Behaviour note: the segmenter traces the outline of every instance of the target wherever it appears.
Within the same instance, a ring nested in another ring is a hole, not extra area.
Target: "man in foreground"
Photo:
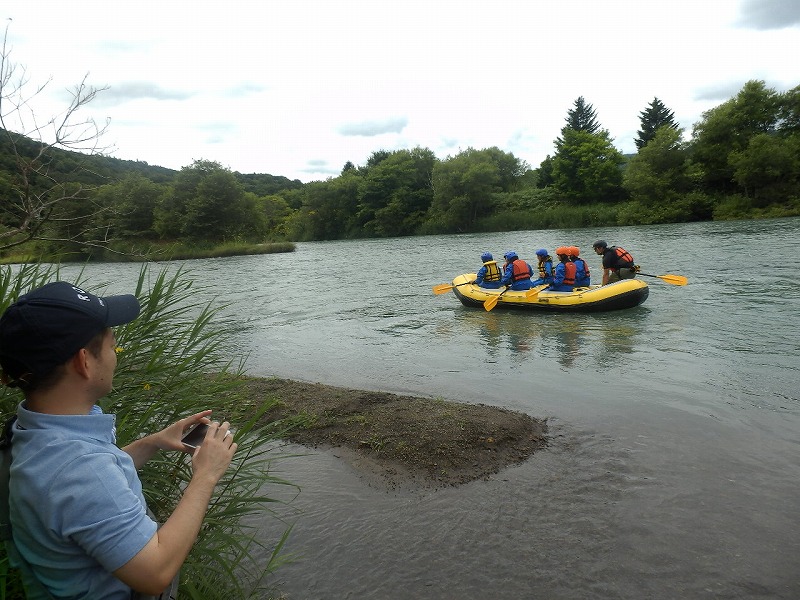
[[[0,317],[0,365],[4,384],[21,389],[24,395],[13,426],[9,505],[13,542],[25,565],[20,565],[28,590],[43,587],[55,597],[131,599],[131,591],[159,595],[175,578],[198,535],[213,489],[228,467],[237,447],[227,423],[209,422],[209,410],[187,417],[159,432],[137,440],[121,449],[116,446],[114,416],[103,414],[96,402],[111,391],[116,360],[116,341],[111,327],[133,321],[141,309],[134,295],[99,298],[65,282],[54,282],[23,295]],[[180,441],[185,430],[199,422],[210,424],[204,443],[192,453],[192,478],[175,510],[160,529],[148,514],[137,470],[160,450],[190,451]]]

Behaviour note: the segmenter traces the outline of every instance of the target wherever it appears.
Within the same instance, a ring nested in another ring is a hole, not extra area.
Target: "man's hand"
[[[180,420],[160,431],[136,440],[122,449],[131,456],[137,469],[141,468],[145,463],[153,457],[158,450],[175,450],[190,453],[194,451],[182,444],[181,439],[183,435],[190,427],[196,423],[202,422],[207,424],[211,423],[209,416],[212,410],[206,410]]]
[[[210,423],[206,436],[202,445],[193,451],[192,458],[193,479],[197,477],[206,477],[216,484],[227,469],[238,446],[233,440],[233,435],[230,429],[230,424],[226,421],[221,424],[214,422]]]
[[[210,422],[203,444],[193,451],[192,460],[193,475],[173,513],[139,553],[113,574],[135,590],[156,595],[168,585],[180,568],[196,539],[215,486],[228,467],[237,448],[228,421],[222,423]],[[180,439],[184,429],[197,422],[205,422],[210,411],[204,411],[181,420],[151,437],[156,437],[163,444],[181,446]]]
[[[166,428],[152,435],[155,444],[162,450],[176,450],[186,452],[191,454],[194,450],[183,445],[181,441],[182,436],[196,423],[200,423],[211,424],[209,417],[211,410],[206,410],[180,420]]]

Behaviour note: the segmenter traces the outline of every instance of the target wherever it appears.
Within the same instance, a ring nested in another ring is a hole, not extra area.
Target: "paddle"
[[[432,289],[434,294],[439,295],[446,293],[450,291],[455,287],[472,283],[472,282],[468,281],[458,284],[454,285],[448,284],[441,284],[433,286]]]
[[[684,276],[677,275],[673,274],[657,275],[652,275],[645,273],[640,272],[637,274],[650,277],[658,278],[670,284],[680,286],[684,286],[688,284],[688,279]]]
[[[549,287],[549,284],[545,284],[534,288],[529,289],[526,293],[526,300],[530,300],[534,299],[538,296],[539,292]]]
[[[504,293],[511,288],[506,288],[500,294],[491,297],[484,302],[483,306],[486,311],[491,311],[497,304],[500,298]]]

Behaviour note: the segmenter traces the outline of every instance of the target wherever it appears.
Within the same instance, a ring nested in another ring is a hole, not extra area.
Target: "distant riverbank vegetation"
[[[79,85],[62,127],[47,141],[39,128],[16,133],[0,121],[0,260],[13,263],[40,260],[157,260],[292,251],[297,241],[648,224],[800,216],[800,86],[780,93],[761,81],[750,81],[733,98],[706,112],[688,135],[675,122],[673,112],[656,97],[640,111],[636,154],[622,155],[601,125],[593,106],[580,96],[566,112],[565,123],[551,153],[535,168],[500,148],[468,149],[440,159],[428,148],[374,151],[363,166],[347,162],[337,177],[306,183],[276,175],[236,173],[212,160],[199,160],[177,171],[138,162],[113,159],[96,150],[101,128],[85,133],[92,121],[79,122],[82,134],[77,140],[69,136],[80,129],[68,122],[100,91]],[[7,104],[10,90],[2,89]]]

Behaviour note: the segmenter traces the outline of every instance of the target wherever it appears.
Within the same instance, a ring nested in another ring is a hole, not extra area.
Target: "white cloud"
[[[112,85],[98,94],[95,102],[99,106],[115,106],[133,100],[141,99],[172,100],[180,101],[189,99],[193,94],[187,91],[167,90],[161,88],[158,84],[146,82],[129,82]]]
[[[402,117],[397,118],[390,118],[383,120],[369,121],[365,121],[357,123],[348,123],[343,125],[338,128],[338,132],[345,136],[363,136],[370,137],[388,133],[401,133],[408,123],[408,119]]]
[[[609,130],[619,150],[632,153],[640,113],[655,96],[661,99],[687,130],[710,108],[731,97],[749,79],[761,79],[780,90],[800,84],[796,0],[771,4],[773,16],[781,15],[779,30],[757,10],[763,1],[675,0],[669,3],[618,0],[497,0],[488,3],[457,0],[396,0],[392,3],[369,0],[274,0],[258,3],[247,0],[177,2],[119,0],[112,5],[105,1],[7,0],[0,9],[0,17],[13,17],[9,27],[13,61],[26,66],[36,82],[53,78],[42,112],[64,106],[62,92],[88,75],[93,86],[109,86],[89,108],[98,121],[110,118],[109,138],[116,148],[115,156],[178,169],[199,158],[217,161],[237,171],[269,173],[307,181],[337,175],[347,161],[363,165],[374,150],[428,147],[442,159],[469,147],[500,147],[536,166],[549,154],[575,98],[581,95],[596,108],[601,126]]]
[[[762,30],[791,28],[800,25],[800,3],[796,0],[743,0],[740,19],[737,24],[742,27],[747,27]]]

